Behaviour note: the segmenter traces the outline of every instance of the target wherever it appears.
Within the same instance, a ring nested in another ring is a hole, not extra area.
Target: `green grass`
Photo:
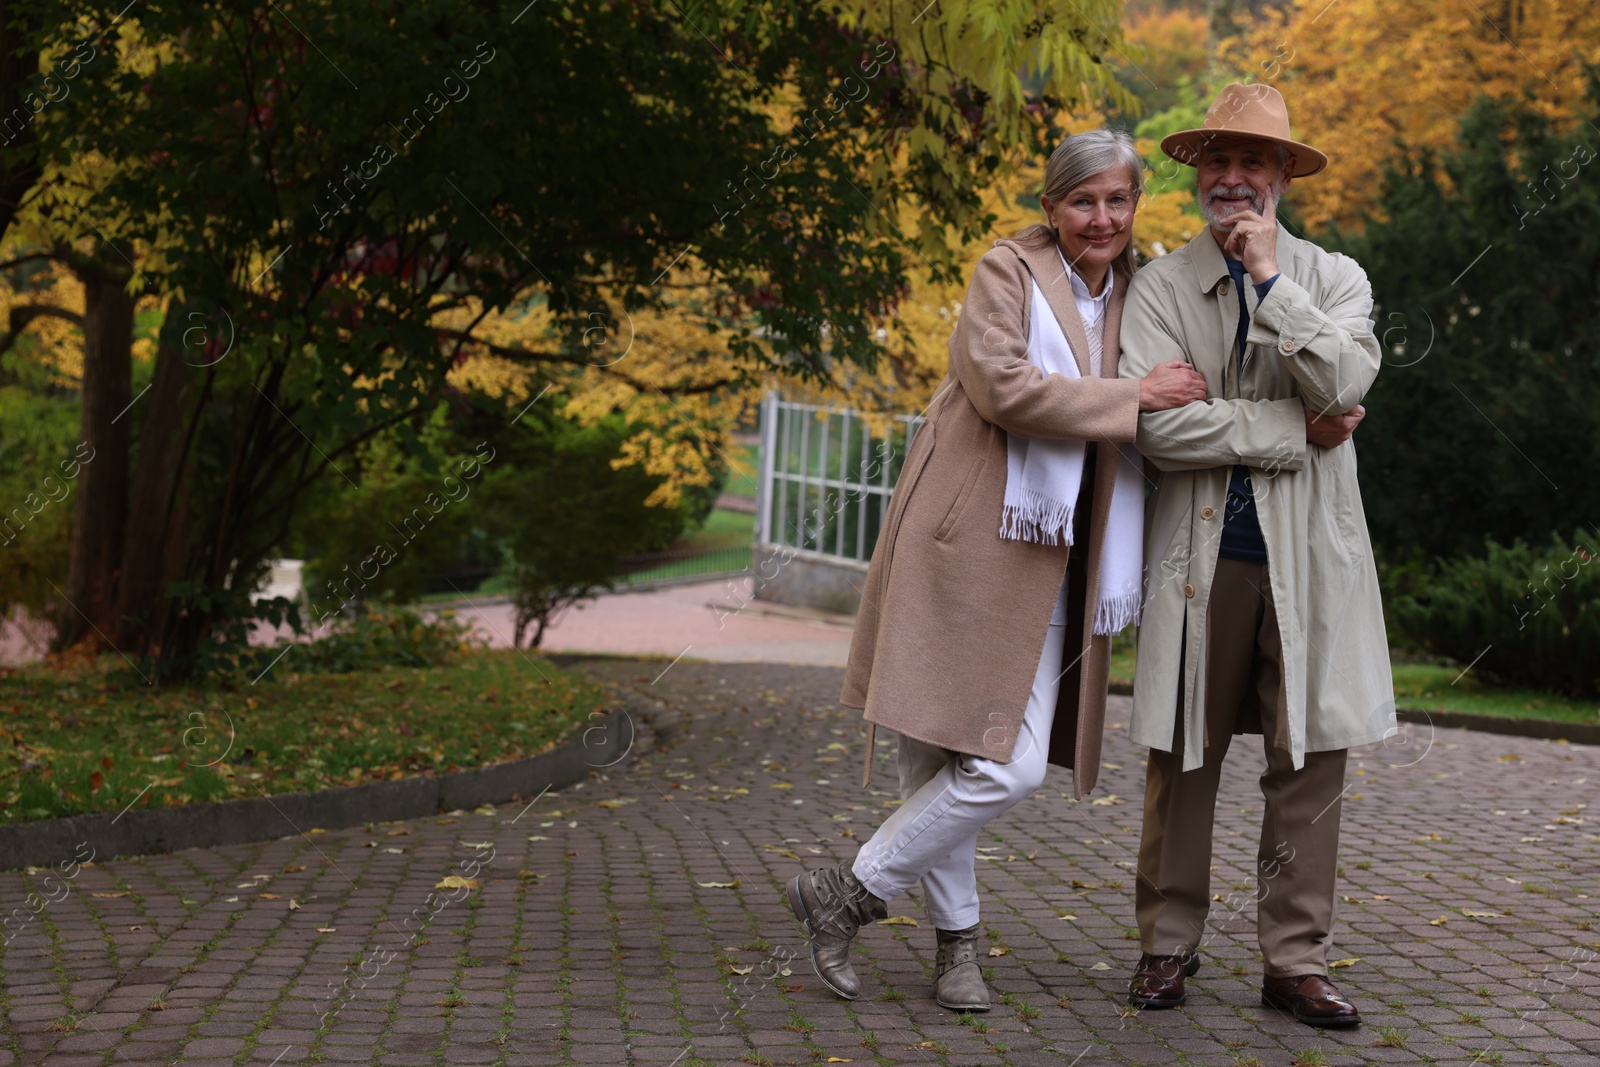
[[[725,451],[726,455],[731,462],[730,469],[722,491],[730,494],[742,496],[756,496],[760,472],[760,449],[758,445],[748,444],[730,444]]]
[[[746,513],[715,507],[708,516],[705,524],[701,529],[679,538],[673,545],[672,549],[709,549],[731,547],[747,547],[753,543],[756,516],[752,513]]]
[[[0,672],[0,823],[135,808],[165,807],[227,798],[312,790],[479,766],[547,751],[606,704],[598,685],[516,650],[472,650],[449,667],[385,668],[350,674],[294,675],[292,651],[275,671],[282,679],[231,690],[215,686],[153,690],[120,684],[107,674],[115,664],[63,671],[42,664]]]
[[[1400,708],[1500,717],[1544,720],[1580,724],[1600,724],[1600,702],[1573,700],[1552,693],[1522,689],[1499,688],[1487,685],[1470,671],[1463,675],[1461,666],[1447,663],[1422,663],[1405,661],[1401,652],[1392,654],[1392,669],[1397,703]],[[1119,636],[1113,643],[1110,676],[1112,685],[1131,686],[1135,667],[1134,645],[1130,636]]]
[[[1433,664],[1394,662],[1393,667],[1396,697],[1400,707],[1427,710],[1445,710],[1479,715],[1537,719],[1586,724],[1600,723],[1600,703],[1569,699],[1555,694],[1533,690],[1498,688],[1485,685],[1470,671],[1462,675],[1460,666]]]

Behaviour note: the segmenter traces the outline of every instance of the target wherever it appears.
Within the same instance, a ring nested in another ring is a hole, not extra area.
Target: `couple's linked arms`
[[[1204,396],[1204,380],[1193,368],[1171,359],[1171,366],[1152,366],[1137,376],[1068,378],[1057,374],[1041,375],[1040,368],[1029,361],[1025,302],[1033,281],[1026,264],[1010,253],[990,253],[978,260],[957,327],[950,339],[950,369],[981,417],[1012,433],[1033,438],[1080,439],[1132,442],[1139,431],[1139,413],[1175,406]]]
[[[1140,415],[1137,439],[1138,450],[1163,470],[1190,470],[1238,464],[1259,468],[1294,471],[1302,468],[1308,443],[1330,448],[1348,438],[1364,413],[1359,404],[1377,375],[1382,354],[1372,330],[1372,295],[1365,273],[1349,258],[1335,256],[1340,273],[1326,310],[1318,309],[1303,286],[1280,274],[1251,319],[1247,340],[1266,349],[1258,358],[1281,358],[1299,386],[1299,397],[1275,400],[1210,399],[1179,408]],[[1187,347],[1177,334],[1171,308],[1176,305],[1167,277],[1145,278],[1132,287],[1122,322],[1122,350],[1119,372],[1123,377],[1138,377],[1163,361],[1187,357]]]

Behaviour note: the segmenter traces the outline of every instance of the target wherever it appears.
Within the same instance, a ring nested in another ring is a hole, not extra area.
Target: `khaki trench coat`
[[[950,343],[949,369],[904,460],[864,583],[840,702],[864,710],[867,722],[949,750],[1010,763],[1070,554],[1068,549],[999,537],[1007,467],[1007,431],[1033,437],[1103,441],[1098,451],[1085,580],[1072,585],[1063,677],[1052,729],[1049,762],[1072,768],[1078,797],[1092,789],[1098,774],[1111,638],[1084,636],[1084,605],[1094,603],[1100,557],[1119,454],[1114,442],[1132,442],[1137,426],[1139,383],[1117,379],[1117,332],[1129,279],[1119,275],[1105,317],[1102,377],[1089,378],[1086,335],[1054,239],[1027,244],[1002,238],[979,260]],[[1077,358],[1081,379],[1045,374],[1027,359],[1032,280],[1036,279]],[[871,743],[864,783],[870,780]]]
[[[1277,254],[1281,275],[1259,305],[1252,283],[1245,292],[1251,316],[1242,366],[1229,359],[1238,325],[1238,300],[1224,258],[1209,230],[1136,273],[1123,322],[1120,374],[1134,379],[1166,359],[1185,358],[1205,376],[1212,400],[1139,416],[1138,448],[1163,472],[1147,505],[1145,586],[1130,737],[1137,743],[1170,752],[1177,714],[1183,715],[1184,771],[1202,765],[1208,607],[1232,465],[1249,466],[1267,552],[1270,590],[1282,637],[1284,676],[1280,709],[1294,767],[1302,767],[1305,752],[1341,749],[1382,740],[1394,727],[1394,696],[1380,593],[1358,485],[1353,441],[1329,450],[1307,444],[1303,410],[1343,413],[1361,401],[1377,375],[1382,357],[1371,319],[1373,300],[1368,278],[1356,262],[1279,230]]]

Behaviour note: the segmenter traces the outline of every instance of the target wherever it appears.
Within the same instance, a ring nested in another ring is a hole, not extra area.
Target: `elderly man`
[[[1327,978],[1346,749],[1383,739],[1393,727],[1393,694],[1381,604],[1350,439],[1380,365],[1368,278],[1355,262],[1290,234],[1276,219],[1277,200],[1292,179],[1312,176],[1328,165],[1325,154],[1292,139],[1284,99],[1270,86],[1232,84],[1220,92],[1200,127],[1163,138],[1162,151],[1197,170],[1199,203],[1208,227],[1187,245],[1141,269],[1132,282],[1124,321],[1120,375],[1137,378],[1165,360],[1184,358],[1206,377],[1210,400],[1139,417],[1137,446],[1161,471],[1147,517],[1145,602],[1139,638],[1131,737],[1150,748],[1135,904],[1143,952],[1130,988],[1131,1004],[1168,1009],[1184,1001],[1184,979],[1197,973],[1210,904],[1213,812],[1225,755],[1234,733],[1262,733],[1267,765],[1259,784],[1265,801],[1258,855],[1258,938],[1264,961],[1262,1001],[1314,1026],[1356,1026],[1360,1014]]]

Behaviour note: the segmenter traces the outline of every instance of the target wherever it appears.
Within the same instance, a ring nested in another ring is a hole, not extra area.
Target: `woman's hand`
[[[1167,410],[1207,398],[1207,387],[1204,377],[1184,360],[1170,360],[1159,364],[1140,380],[1139,408],[1140,412]]]

